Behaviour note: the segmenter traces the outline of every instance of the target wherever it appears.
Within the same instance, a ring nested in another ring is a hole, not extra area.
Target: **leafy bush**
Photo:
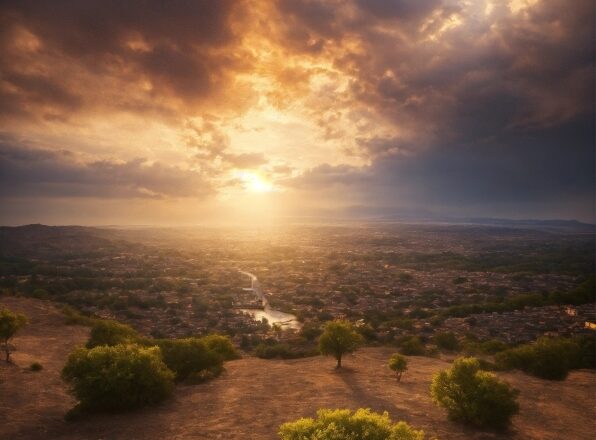
[[[168,396],[172,390],[174,374],[166,367],[161,358],[159,348],[155,347],[147,348],[131,345],[104,346],[88,349],[80,348],[73,351],[69,356],[66,364],[62,371],[62,378],[71,385],[71,392],[80,401],[79,408],[89,411],[111,412],[135,408],[159,402]]]
[[[112,346],[120,344],[128,344],[138,342],[140,338],[138,334],[134,329],[127,325],[122,324],[115,321],[105,320],[97,320],[91,329],[90,338],[86,345],[87,348],[91,348],[103,345]]]
[[[573,341],[577,343],[579,348],[579,356],[572,368],[583,368],[596,369],[596,335],[585,335],[574,338]]]
[[[408,362],[406,358],[400,354],[396,353],[391,356],[389,360],[389,368],[395,372],[397,376],[399,382],[403,373],[407,370],[407,366]]]
[[[10,343],[10,341],[19,330],[26,325],[28,321],[26,315],[15,313],[3,307],[0,311],[0,347],[5,353],[5,361],[10,363],[10,354],[15,349]]]
[[[230,360],[239,359],[240,355],[232,343],[229,337],[216,334],[212,334],[201,338],[201,341],[211,350],[219,354],[222,359],[226,361]]]
[[[62,311],[65,317],[65,325],[80,325],[87,326],[91,327],[98,322],[98,319],[88,316],[83,314],[77,310],[67,305],[62,308]]]
[[[350,410],[344,409],[333,410],[327,409],[322,409],[317,412],[317,419],[303,418],[296,421],[283,424],[279,430],[279,435],[282,440],[340,440],[344,439],[365,440],[424,440],[424,431],[416,430],[403,421],[393,424],[387,413],[380,414],[372,412],[368,409],[361,408],[352,413]]]
[[[342,355],[355,351],[362,342],[362,336],[356,332],[350,322],[342,320],[336,320],[327,323],[323,333],[319,339],[319,349],[322,354],[334,356],[337,361],[337,368],[341,367]]]
[[[399,343],[400,351],[401,354],[411,356],[422,356],[427,353],[426,349],[420,338],[416,336],[411,337],[407,338]]]
[[[496,339],[489,340],[478,343],[477,347],[476,347],[478,351],[484,354],[495,354],[505,350],[510,347],[508,344],[500,340]]]
[[[258,344],[254,351],[255,356],[265,359],[281,358],[282,359],[292,359],[308,357],[317,355],[318,353],[314,348],[303,346],[292,346],[286,343],[272,342],[266,341]]]
[[[497,429],[503,429],[508,425],[512,416],[517,413],[519,409],[516,399],[518,392],[507,383],[498,379],[494,374],[480,370],[480,365],[478,360],[474,358],[460,358],[455,361],[450,369],[439,372],[433,378],[431,386],[431,396],[436,403],[446,408],[450,419],[478,427],[485,427]]]
[[[459,341],[456,336],[453,332],[438,332],[434,337],[434,341],[437,346],[441,349],[452,351],[457,351],[460,349],[460,345]]]
[[[43,368],[42,364],[38,362],[32,362],[29,367],[30,371],[37,372],[41,371]]]
[[[309,341],[313,341],[321,335],[322,331],[321,326],[317,323],[308,323],[310,324],[305,324],[302,328],[300,332],[300,335]]]
[[[575,340],[564,338],[549,338],[543,337],[532,343],[523,345],[500,352],[495,357],[496,363],[500,368],[507,369],[519,369],[527,373],[541,378],[553,380],[562,380],[566,378],[570,369],[579,367],[581,357],[581,347]]]
[[[175,377],[177,381],[189,380],[200,381],[218,374],[222,371],[223,358],[213,350],[210,350],[204,342],[197,338],[187,338],[185,339],[164,339],[152,341],[161,349],[163,360],[167,367],[175,373]]]

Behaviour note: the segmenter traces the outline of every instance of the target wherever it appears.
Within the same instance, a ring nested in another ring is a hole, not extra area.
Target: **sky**
[[[312,219],[398,217],[479,217],[595,220],[594,77],[594,6],[591,0],[225,0],[211,1],[104,0],[4,1],[0,10],[0,223],[183,225],[210,223],[259,223],[305,218]]]

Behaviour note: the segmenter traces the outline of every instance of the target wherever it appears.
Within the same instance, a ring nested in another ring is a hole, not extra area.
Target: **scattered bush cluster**
[[[541,378],[553,380],[564,380],[571,369],[584,368],[595,368],[594,358],[596,350],[594,337],[586,337],[577,338],[553,338],[543,337],[532,343],[508,349],[499,353],[495,357],[496,365],[502,369],[519,369],[527,373]]]
[[[77,349],[71,353],[62,372],[62,378],[72,386],[72,393],[79,401],[80,410],[111,412],[136,408],[161,401],[172,392],[174,373],[167,368],[161,358],[160,349],[156,347],[143,347],[136,345],[121,345],[109,346],[105,345],[95,347],[91,349],[81,348]]]
[[[74,396],[80,401],[79,410],[88,411],[115,411],[136,408],[158,402],[168,396],[173,386],[173,381],[186,381],[199,382],[215,376],[221,373],[224,361],[240,357],[228,337],[217,335],[210,335],[202,338],[164,339],[142,338],[132,327],[113,321],[97,320],[91,330],[90,338],[85,348],[79,348],[70,355],[62,373],[63,378],[71,385]]]

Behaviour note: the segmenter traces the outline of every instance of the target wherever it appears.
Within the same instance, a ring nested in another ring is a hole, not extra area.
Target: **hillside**
[[[346,369],[341,372],[334,371],[334,361],[321,357],[284,361],[247,358],[227,363],[224,375],[206,384],[178,387],[174,397],[157,407],[119,415],[97,415],[75,422],[63,422],[63,416],[73,403],[58,375],[69,351],[86,340],[87,328],[64,325],[60,312],[49,302],[13,297],[0,297],[0,305],[26,313],[32,322],[15,340],[18,350],[14,355],[14,365],[0,364],[0,437],[16,439],[165,439],[275,439],[278,426],[285,421],[312,415],[319,407],[368,407],[378,411],[387,410],[394,420],[402,419],[442,439],[591,439],[595,428],[596,410],[581,403],[596,395],[596,376],[590,371],[574,371],[565,382],[549,382],[514,372],[500,375],[520,390],[520,414],[514,418],[512,431],[504,435],[469,430],[447,421],[444,412],[431,403],[428,392],[431,374],[449,365],[446,361],[421,357],[410,357],[410,369],[399,384],[384,363],[392,350],[388,348],[366,348],[345,359]],[[40,361],[45,368],[37,374],[25,369],[33,361]]]

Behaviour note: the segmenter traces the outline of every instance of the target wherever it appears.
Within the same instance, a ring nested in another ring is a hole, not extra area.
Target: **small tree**
[[[408,362],[405,357],[397,353],[395,353],[390,357],[389,361],[389,365],[390,369],[396,373],[398,382],[401,381],[402,374],[408,369],[407,366]]]
[[[66,364],[62,371],[62,378],[72,386],[71,392],[80,401],[79,408],[84,410],[110,412],[136,408],[161,401],[172,392],[174,375],[161,360],[159,347],[145,348],[133,345],[117,345],[112,347],[103,345],[90,349],[81,348],[77,349],[70,354]]]
[[[480,370],[480,362],[474,358],[461,358],[454,361],[451,369],[442,371],[434,376],[431,386],[431,396],[436,403],[446,408],[450,419],[479,427],[502,429],[508,425],[512,416],[517,413],[519,409],[516,399],[518,392],[507,383],[498,379],[494,374]]]
[[[14,346],[10,342],[11,340],[18,331],[28,323],[27,319],[25,315],[11,312],[10,310],[4,308],[0,310],[0,338],[2,350],[5,352],[5,361],[10,363],[10,358],[11,352],[15,350]]]
[[[356,350],[362,341],[362,337],[354,329],[350,322],[342,320],[336,320],[327,323],[323,333],[319,339],[319,349],[322,354],[334,356],[337,361],[337,368],[341,368],[341,364],[342,356],[347,353],[351,353]]]
[[[98,320],[93,326],[91,330],[90,337],[86,345],[87,348],[92,348],[103,345],[112,346],[120,344],[125,344],[136,343],[139,339],[139,335],[134,329],[127,325],[119,323],[115,321],[107,320]]]
[[[368,409],[360,408],[353,413],[349,410],[345,409],[332,410],[322,409],[318,411],[316,419],[304,418],[281,425],[279,435],[282,440],[303,440],[307,439],[328,440],[350,439],[367,440],[424,440],[424,431],[416,430],[403,421],[393,424],[387,413],[380,414],[372,412]]]

